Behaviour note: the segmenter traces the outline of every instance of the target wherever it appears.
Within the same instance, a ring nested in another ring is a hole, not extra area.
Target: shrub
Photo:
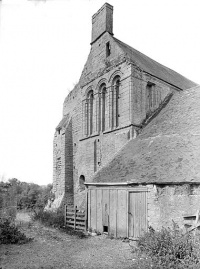
[[[29,242],[31,239],[26,237],[25,234],[21,233],[19,229],[16,227],[14,223],[12,223],[10,219],[6,218],[1,218],[0,221],[0,244],[21,244]]]
[[[184,233],[175,223],[172,229],[168,228],[163,228],[159,231],[156,231],[149,227],[149,231],[139,238],[138,245],[139,250],[138,255],[137,264],[135,268],[139,268],[144,269],[146,268],[163,269],[196,268],[200,268],[199,251],[199,246],[200,240],[199,236],[195,236],[189,233]]]
[[[49,226],[60,228],[63,228],[64,226],[64,216],[62,211],[61,210],[53,211],[45,211],[42,209],[38,209],[40,210],[35,210],[32,216],[33,221],[34,220],[37,220],[44,224],[44,225]]]
[[[74,229],[67,227],[65,227],[64,216],[63,212],[62,210],[52,211],[45,211],[42,209],[38,210],[35,210],[32,216],[33,221],[39,221],[46,226],[54,227],[62,230],[68,234],[77,236],[78,237],[82,239],[88,237],[81,231],[75,231]]]

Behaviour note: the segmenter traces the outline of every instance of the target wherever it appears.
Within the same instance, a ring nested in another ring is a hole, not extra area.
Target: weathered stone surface
[[[148,225],[152,226],[155,229],[159,229],[162,227],[172,227],[173,221],[177,224],[182,228],[184,227],[184,223],[183,218],[184,215],[191,215],[196,214],[197,210],[199,210],[200,198],[200,185],[178,184],[173,184],[169,185],[148,185],[149,192],[148,193]]]
[[[83,187],[83,182],[114,182],[131,181],[137,184],[148,184],[148,214],[149,224],[155,227],[169,224],[173,219],[179,223],[183,212],[194,210],[199,202],[199,190],[195,188],[195,194],[189,194],[180,183],[200,182],[199,162],[200,158],[199,151],[194,154],[194,149],[199,147],[200,143],[198,129],[200,116],[197,111],[199,98],[198,89],[184,90],[197,85],[170,69],[160,64],[113,37],[112,12],[112,6],[105,4],[93,17],[92,41],[89,55],[78,83],[65,99],[63,106],[63,116],[56,129],[54,140],[54,168],[53,188],[56,198],[53,207],[58,207],[64,203],[70,205],[74,204],[80,209],[84,209],[87,202],[86,192]],[[119,82],[118,95],[116,90],[118,78]],[[159,185],[161,182],[167,184],[163,187]],[[103,84],[106,92],[101,91]],[[167,183],[174,184],[169,187]],[[186,206],[183,211],[184,201]],[[92,106],[92,113],[89,111]]]

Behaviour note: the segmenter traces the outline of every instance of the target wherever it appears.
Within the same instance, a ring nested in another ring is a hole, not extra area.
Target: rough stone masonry
[[[116,156],[133,140],[137,139],[145,128],[170,100],[174,94],[178,94],[184,90],[195,86],[196,84],[170,69],[153,60],[114,37],[113,30],[113,8],[110,4],[106,3],[92,16],[92,30],[91,49],[81,75],[78,83],[65,99],[63,107],[63,115],[61,120],[56,129],[54,137],[53,191],[55,194],[55,199],[51,207],[58,208],[64,203],[68,205],[75,205],[80,209],[84,209],[86,204],[85,183],[91,183],[95,180],[101,183],[101,175],[105,176],[102,181],[111,182],[121,181],[108,172],[106,178],[104,171],[109,171],[109,165],[116,160]],[[127,179],[129,169],[120,166],[120,162],[116,162],[115,170],[120,172],[122,178]],[[157,202],[152,205],[150,212],[157,206]],[[161,212],[163,216],[166,213]],[[151,185],[150,189],[154,190]],[[153,194],[155,197],[155,190]]]

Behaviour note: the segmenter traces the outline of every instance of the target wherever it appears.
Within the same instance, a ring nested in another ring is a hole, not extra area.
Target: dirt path
[[[129,243],[120,240],[110,239],[104,235],[98,236],[92,236],[82,239],[76,236],[69,235],[52,228],[47,228],[38,223],[32,222],[31,221],[27,214],[18,215],[18,220],[21,224],[21,228],[26,235],[35,239],[31,242],[23,245],[0,245],[0,263],[2,269],[62,269],[73,268],[102,269],[100,268],[127,269],[132,268],[133,264],[132,260],[133,256]]]

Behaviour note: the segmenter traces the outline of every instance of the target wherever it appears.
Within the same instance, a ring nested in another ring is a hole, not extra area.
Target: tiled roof
[[[143,130],[141,134],[136,138],[127,143],[108,165],[104,167],[95,174],[92,180],[94,182],[118,182],[129,181],[135,183],[158,183],[162,184],[167,183],[200,183],[200,86],[198,86],[184,91],[176,92],[168,103],[163,109],[158,116],[153,119]]]
[[[150,74],[179,88],[183,90],[186,89],[196,86],[197,84],[189,80],[183,76],[167,67],[157,62],[138,51],[126,44],[119,40],[115,38],[114,39],[130,60],[134,63],[142,70]]]

